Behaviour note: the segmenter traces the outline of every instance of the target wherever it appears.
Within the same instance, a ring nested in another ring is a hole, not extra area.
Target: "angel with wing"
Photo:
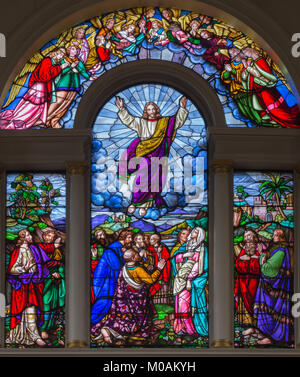
[[[35,54],[25,66],[20,74],[17,78],[11,90],[10,95],[6,103],[7,104],[11,103],[17,96],[21,88],[17,83],[21,83],[25,79],[24,84],[31,70],[35,66],[29,80],[28,89],[15,108],[5,110],[0,113],[0,129],[27,129],[33,126],[38,122],[46,125],[48,110],[53,92],[53,80],[70,64],[67,62],[60,64],[65,55],[66,50],[62,47],[50,52],[44,59],[40,53]]]
[[[90,48],[88,43],[85,37],[86,32],[84,27],[77,27],[73,32],[74,37],[71,40],[67,46],[66,44],[66,48],[72,45],[78,48],[80,51],[78,55],[78,59],[82,61],[85,64],[87,60],[90,52]]]
[[[60,128],[62,127],[57,120],[54,126],[51,124],[49,116],[57,107],[57,103],[61,103],[63,99],[57,88],[57,84],[64,75],[71,72],[71,70],[77,84],[76,89],[78,91],[79,82],[77,83],[79,74],[84,75],[86,79],[96,79],[86,73],[83,63],[78,57],[82,51],[82,46],[76,45],[74,37],[82,37],[83,32],[88,25],[81,25],[80,28],[71,28],[60,34],[58,38],[52,41],[29,59],[16,79],[15,79],[0,115],[0,129],[27,129],[34,126]],[[65,107],[66,110],[75,97],[73,92],[68,95],[72,97]],[[76,59],[70,59],[70,50],[76,51]],[[19,100],[14,108],[5,109],[10,105]],[[28,89],[23,95],[25,86],[28,81]],[[60,111],[60,115],[64,115],[65,112]]]

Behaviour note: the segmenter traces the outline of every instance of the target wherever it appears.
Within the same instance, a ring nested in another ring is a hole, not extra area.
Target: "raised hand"
[[[121,110],[124,108],[124,100],[117,96],[116,95],[116,99],[115,103],[117,107]]]
[[[157,268],[160,270],[162,270],[164,267],[166,263],[166,260],[162,258],[162,259],[159,260],[157,264]]]
[[[95,258],[97,257],[98,252],[97,248],[93,247],[92,246],[91,251],[92,257]]]
[[[232,70],[232,68],[230,64],[225,64],[224,67],[226,71],[231,72]]]
[[[56,249],[57,248],[61,246],[61,237],[59,237],[54,241],[54,245]]]
[[[187,99],[184,95],[182,98],[181,96],[180,103],[180,107],[185,108],[186,107]]]
[[[68,62],[64,62],[64,63],[60,65],[61,69],[64,69],[70,66],[70,63]]]

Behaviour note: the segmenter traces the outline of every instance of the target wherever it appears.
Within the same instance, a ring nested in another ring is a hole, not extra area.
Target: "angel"
[[[136,36],[135,37],[137,29],[137,28],[135,24],[131,23],[129,24],[125,24],[122,28],[117,34],[117,36],[118,40],[114,42],[115,45],[118,50],[123,50],[133,54],[135,51],[136,47],[140,44],[141,44],[145,37],[145,33],[141,32]]]
[[[162,40],[155,43],[155,45],[160,45],[164,46],[170,42],[175,43],[173,44],[183,45],[190,53],[195,54],[195,49],[200,47],[199,46],[192,44],[189,40],[190,37],[188,33],[182,30],[178,23],[173,23],[169,25],[169,30],[166,32],[167,38]]]
[[[169,30],[166,32],[167,38],[164,39],[155,43],[157,45],[161,45],[163,46],[171,42],[178,44],[184,44],[187,40],[188,42],[188,35],[182,30],[178,24],[174,23],[173,23],[169,25]]]
[[[114,28],[115,21],[114,18],[108,18],[103,27],[100,27],[99,30],[96,35],[95,40],[95,45],[98,37],[99,38],[100,36],[104,36],[106,40],[110,40],[111,39],[113,40],[116,34],[113,28]]]
[[[163,27],[162,23],[158,20],[154,20],[152,23],[152,26],[150,30],[149,31],[149,35],[150,37],[148,41],[150,42],[154,42],[154,44],[162,44],[163,46],[163,42],[168,39],[166,32]]]
[[[8,96],[3,106],[0,115],[0,128],[5,129],[26,129],[35,126],[46,127],[48,109],[50,105],[55,99],[55,94],[54,79],[60,74],[62,70],[70,65],[67,61],[60,63],[66,53],[66,48],[74,37],[74,30],[71,28],[60,34],[55,43],[49,44],[31,57],[14,81],[11,88]],[[29,78],[29,88],[24,95],[18,95]],[[20,101],[13,110],[4,109],[21,97]],[[41,78],[42,70],[46,68],[47,75]],[[89,25],[82,25],[83,29]]]
[[[242,50],[243,55],[248,59],[245,64],[245,68],[242,73],[242,79],[245,83],[244,86],[251,99],[250,103],[254,104],[254,109],[259,112],[262,119],[271,123],[276,123],[282,127],[291,128],[300,128],[300,112],[297,105],[289,106],[285,99],[283,97],[281,92],[277,89],[278,79],[272,70],[272,68],[265,59],[261,56],[260,52],[253,48],[247,47]]]
[[[90,52],[89,56],[85,64],[85,67],[87,71],[93,75],[100,69],[103,63],[104,62],[109,60],[110,51],[111,43],[110,41],[106,41],[104,36],[103,35],[99,35],[96,39],[96,43],[95,41],[96,46],[91,49]]]
[[[87,80],[94,81],[97,77],[92,75],[87,72],[82,62],[78,57],[80,50],[72,44],[67,49],[67,55],[63,61],[63,63],[67,62],[70,64],[65,68],[64,68],[55,82],[56,95],[52,100],[48,110],[47,125],[53,128],[62,128],[60,121],[66,113],[74,99],[76,94],[80,92],[80,76],[83,76]]]
[[[86,32],[84,27],[80,27],[75,30],[74,34],[74,38],[72,38],[70,42],[66,45],[66,49],[68,46],[73,45],[79,49],[80,49],[80,51],[78,55],[78,59],[80,59],[85,64],[87,60],[89,55],[90,49],[89,45],[86,39],[85,40],[85,36]]]
[[[227,39],[216,37],[214,33],[207,30],[200,31],[200,42],[202,47],[206,48],[205,52],[202,57],[210,63],[214,64],[217,68],[219,70],[223,69],[224,65],[230,62],[229,49],[230,45],[231,45]]]
[[[29,80],[29,88],[17,105],[14,110],[5,110],[0,113],[0,129],[27,129],[35,125],[39,120],[41,124],[46,124],[49,105],[53,95],[52,88],[54,79],[65,69],[69,66],[69,62],[66,61],[62,63],[61,62],[65,55],[66,51],[63,47],[51,52],[38,63],[42,56],[40,53],[35,54],[27,64],[16,80],[20,80],[25,72],[36,65]],[[16,97],[17,94],[16,90],[21,88],[16,87],[16,81],[11,90],[9,99],[7,100],[12,102],[13,98],[12,95]],[[27,80],[28,74],[25,76]]]
[[[106,42],[111,42],[110,47],[110,51],[115,55],[122,58],[122,53],[116,49],[114,42],[116,40],[118,40],[116,36],[117,32],[115,29],[121,30],[122,25],[127,21],[123,12],[118,11],[110,14],[104,17],[105,18],[96,17],[90,20],[91,26],[85,31],[88,36],[87,41],[91,51],[94,47],[99,45],[99,38],[101,41],[103,36]]]
[[[206,15],[199,15],[199,18],[201,22],[201,27],[204,29],[212,29],[217,22],[218,24],[218,21],[211,17]]]
[[[171,23],[177,23],[180,16],[181,12],[180,10],[163,8],[159,8],[161,15],[161,21],[164,29],[167,30],[168,30]]]
[[[195,19],[194,19],[190,22],[189,27],[189,33],[190,37],[191,37],[197,41],[199,40],[199,29],[201,24],[199,20]]]
[[[145,10],[143,14],[141,15],[141,19],[144,19],[146,23],[146,25],[145,26],[148,31],[151,29],[152,24],[151,19],[154,17],[155,13],[156,13],[154,8],[148,7],[149,8],[145,8]]]

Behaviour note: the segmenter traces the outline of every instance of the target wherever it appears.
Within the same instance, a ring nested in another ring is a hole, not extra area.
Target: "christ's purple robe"
[[[166,173],[162,167],[151,169],[151,158],[157,158],[168,157],[170,152],[171,145],[175,135],[175,123],[176,117],[175,115],[169,118],[168,125],[160,145],[144,156],[140,160],[142,165],[132,168],[130,165],[130,160],[136,157],[136,150],[142,139],[138,138],[134,139],[122,156],[119,166],[119,176],[128,178],[133,174],[138,172],[139,173],[136,179],[132,195],[132,204],[136,206],[143,204],[149,201],[153,201],[158,208],[164,207],[164,201],[161,195],[163,189],[166,181]],[[136,185],[141,185],[142,189],[138,190]]]

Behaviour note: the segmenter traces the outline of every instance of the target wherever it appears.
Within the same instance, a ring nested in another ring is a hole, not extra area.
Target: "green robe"
[[[264,118],[260,114],[254,107],[252,99],[252,93],[246,90],[242,90],[238,92],[231,93],[231,95],[238,107],[240,111],[243,116],[259,126],[264,127],[272,127],[276,126],[269,117]],[[233,68],[231,72],[223,71],[222,78],[225,83],[229,83],[232,80],[237,80],[237,70]]]
[[[63,91],[61,90],[70,91],[75,91],[79,92],[80,90],[80,75],[82,75],[87,81],[90,77],[85,68],[83,63],[79,60],[77,65],[75,69],[70,66],[63,69],[60,75],[56,78],[55,83],[56,91]],[[60,63],[62,64],[66,62],[66,60],[64,60]]]
[[[48,254],[51,260],[48,264],[49,273],[48,277],[44,280],[43,299],[43,305],[44,321],[42,325],[39,329],[42,331],[48,331],[55,328],[58,310],[65,307],[65,268],[61,261],[62,257],[60,252],[56,250],[56,255],[59,256],[54,258],[55,252],[51,255]],[[60,279],[57,279],[52,276],[56,272],[60,275]]]
[[[275,253],[261,266],[261,270],[262,274],[268,277],[272,278],[278,275],[280,269],[282,265],[285,255],[284,251],[279,250]],[[278,248],[278,246],[275,247]]]

